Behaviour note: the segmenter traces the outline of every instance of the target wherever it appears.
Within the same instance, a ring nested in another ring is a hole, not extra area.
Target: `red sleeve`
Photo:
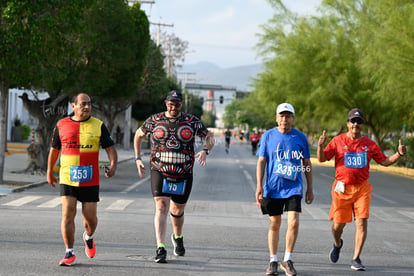
[[[329,161],[330,160],[335,156],[336,152],[336,142],[337,138],[335,136],[326,147],[325,146],[324,152]]]
[[[372,153],[373,151],[372,159],[374,159],[376,163],[380,163],[384,161],[387,157],[382,151],[379,146],[375,143],[374,143],[372,147]]]

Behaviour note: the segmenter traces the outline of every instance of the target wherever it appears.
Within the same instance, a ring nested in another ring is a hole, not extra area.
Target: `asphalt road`
[[[119,165],[116,177],[101,180],[101,201],[98,205],[99,224],[95,237],[98,255],[93,259],[88,259],[83,252],[81,212],[78,208],[75,248],[78,263],[72,267],[61,267],[57,264],[64,254],[64,247],[60,232],[60,210],[59,190],[45,185],[0,197],[0,275],[178,275],[264,275],[268,261],[267,238],[268,220],[254,203],[256,157],[252,156],[249,145],[237,143],[231,146],[229,155],[225,153],[223,143],[219,140],[209,157],[206,168],[195,165],[195,176],[192,194],[185,212],[184,240],[187,252],[185,257],[173,257],[171,242],[167,240],[168,264],[156,264],[153,260],[155,253],[155,240],[153,226],[154,207],[150,190],[148,175],[142,179],[138,178],[135,164],[132,160]],[[355,229],[352,223],[345,228],[343,249],[338,264],[331,264],[327,258],[332,242],[328,215],[330,204],[330,186],[333,179],[333,168],[314,165],[314,184],[315,202],[309,206],[304,203],[299,235],[294,254],[294,262],[299,275],[414,275],[414,249],[412,245],[414,228],[414,187],[412,179],[376,172],[371,173],[371,182],[374,188],[368,237],[361,259],[367,268],[367,272],[355,272],[350,269]],[[282,234],[279,249],[279,259],[283,258],[284,240]],[[281,231],[286,232],[285,217]],[[167,232],[171,233],[170,223]],[[148,155],[143,160],[148,162]]]

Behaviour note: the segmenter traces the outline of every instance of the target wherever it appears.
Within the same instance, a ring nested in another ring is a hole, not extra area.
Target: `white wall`
[[[11,130],[14,125],[15,118],[18,118],[21,122],[21,123],[29,126],[32,128],[36,128],[38,122],[34,118],[33,119],[25,108],[24,108],[22,99],[18,97],[24,93],[28,94],[29,99],[34,99],[33,92],[29,90],[11,89],[9,91],[8,108],[8,112],[7,135],[7,140],[10,141],[11,139]],[[38,95],[39,99],[45,99],[50,96],[46,93],[39,93]]]

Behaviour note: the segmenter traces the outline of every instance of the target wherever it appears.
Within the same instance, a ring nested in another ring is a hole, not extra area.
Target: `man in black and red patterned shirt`
[[[148,117],[135,133],[134,141],[135,159],[139,176],[143,178],[145,167],[141,157],[141,146],[143,138],[149,133],[151,141],[150,167],[151,171],[151,186],[155,204],[155,216],[154,220],[157,244],[155,263],[165,263],[167,255],[165,247],[166,224],[168,212],[170,212],[173,229],[171,239],[174,246],[174,256],[184,256],[185,252],[182,233],[184,221],[184,210],[191,191],[193,179],[193,166],[196,158],[201,166],[205,166],[207,156],[214,145],[214,136],[197,117],[191,114],[181,112],[182,103],[182,93],[175,91],[170,91],[167,96],[165,102],[167,110]],[[194,146],[196,135],[206,141],[203,149],[195,154]]]

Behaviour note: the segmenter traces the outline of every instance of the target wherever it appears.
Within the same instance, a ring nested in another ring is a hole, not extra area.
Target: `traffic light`
[[[220,104],[223,104],[224,98],[223,96],[220,96],[219,99]]]

